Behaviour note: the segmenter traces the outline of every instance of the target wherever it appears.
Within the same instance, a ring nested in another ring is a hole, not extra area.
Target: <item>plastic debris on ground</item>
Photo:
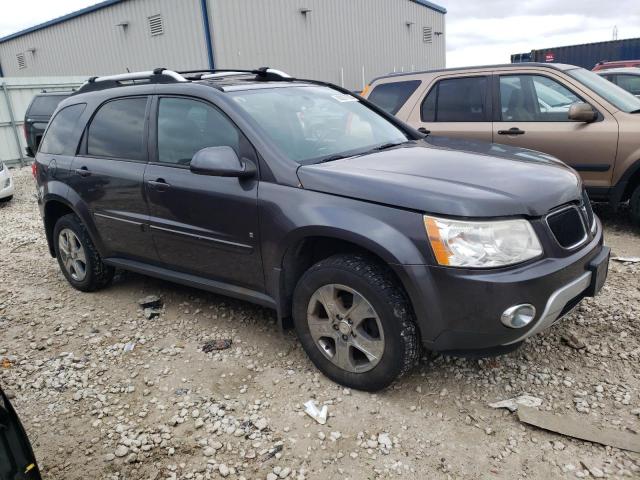
[[[512,412],[518,411],[518,406],[524,406],[533,408],[542,405],[542,399],[526,394],[520,396],[505,400],[489,404],[490,407],[495,408],[506,408]]]
[[[305,413],[318,422],[319,424],[323,425],[327,422],[328,409],[327,405],[323,405],[322,409],[318,409],[318,408],[313,400],[309,400],[304,404],[305,408]]]

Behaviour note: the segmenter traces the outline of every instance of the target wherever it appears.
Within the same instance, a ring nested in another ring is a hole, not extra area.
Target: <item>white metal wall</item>
[[[23,130],[24,118],[27,108],[33,97],[44,89],[48,91],[69,90],[76,88],[85,81],[87,77],[47,77],[31,78],[27,77],[13,78],[6,78],[0,77],[0,161],[9,164],[19,163],[26,144]],[[15,123],[15,131],[11,119],[10,110],[7,99],[10,103]],[[16,133],[20,143],[19,147],[16,141]]]
[[[208,65],[200,4],[200,0],[128,0],[64,22],[0,43],[0,62],[4,76],[75,75],[99,75],[130,70],[145,70],[156,67],[164,67],[177,69],[204,68]],[[165,34],[150,36],[147,18],[157,14],[162,14]],[[24,53],[27,68],[19,69],[16,55]],[[127,22],[126,28],[117,25]]]
[[[352,89],[359,89],[374,77],[391,72],[445,68],[445,15],[407,0],[208,0],[216,63],[219,68],[269,66],[282,69],[295,76],[327,80]],[[423,43],[423,27],[432,27],[432,43]],[[301,13],[301,9],[310,9],[307,14]]]

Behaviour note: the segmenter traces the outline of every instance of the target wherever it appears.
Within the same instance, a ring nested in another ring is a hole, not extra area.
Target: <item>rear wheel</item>
[[[114,269],[104,264],[86,229],[78,217],[74,214],[69,214],[60,218],[55,225],[53,237],[56,256],[60,267],[67,280],[76,289],[87,292],[95,291],[108,285],[113,278]]]
[[[632,221],[640,228],[640,185],[637,185],[633,193],[630,200],[630,204]]]
[[[301,277],[294,294],[293,314],[296,330],[304,349],[318,369],[331,379],[343,385],[361,390],[374,391],[384,388],[410,369],[418,359],[419,351],[418,334],[411,307],[404,293],[388,270],[367,258],[359,255],[336,255],[315,264]]]
[[[8,196],[3,198],[0,198],[0,203],[5,203],[11,201],[13,197],[13,195]]]

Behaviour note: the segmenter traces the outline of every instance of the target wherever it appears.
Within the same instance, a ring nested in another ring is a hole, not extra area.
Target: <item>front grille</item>
[[[594,221],[594,214],[591,203],[587,194],[586,190],[583,190],[583,204],[582,208],[586,218],[586,223],[589,229],[591,229],[593,225]]]
[[[570,206],[547,216],[547,223],[558,243],[564,248],[572,248],[577,246],[587,239],[587,233],[579,208],[574,206]]]

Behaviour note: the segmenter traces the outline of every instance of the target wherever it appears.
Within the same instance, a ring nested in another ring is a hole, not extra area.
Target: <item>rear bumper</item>
[[[405,284],[414,307],[423,342],[426,348],[439,351],[454,350],[479,350],[517,343],[548,328],[574,307],[586,296],[594,295],[602,284],[607,273],[609,249],[603,245],[602,228],[598,221],[597,233],[589,243],[570,255],[560,258],[546,258],[513,268],[480,271],[428,266],[404,266]],[[533,304],[537,312],[533,321],[523,328],[509,328],[501,322],[502,313],[512,305]]]

